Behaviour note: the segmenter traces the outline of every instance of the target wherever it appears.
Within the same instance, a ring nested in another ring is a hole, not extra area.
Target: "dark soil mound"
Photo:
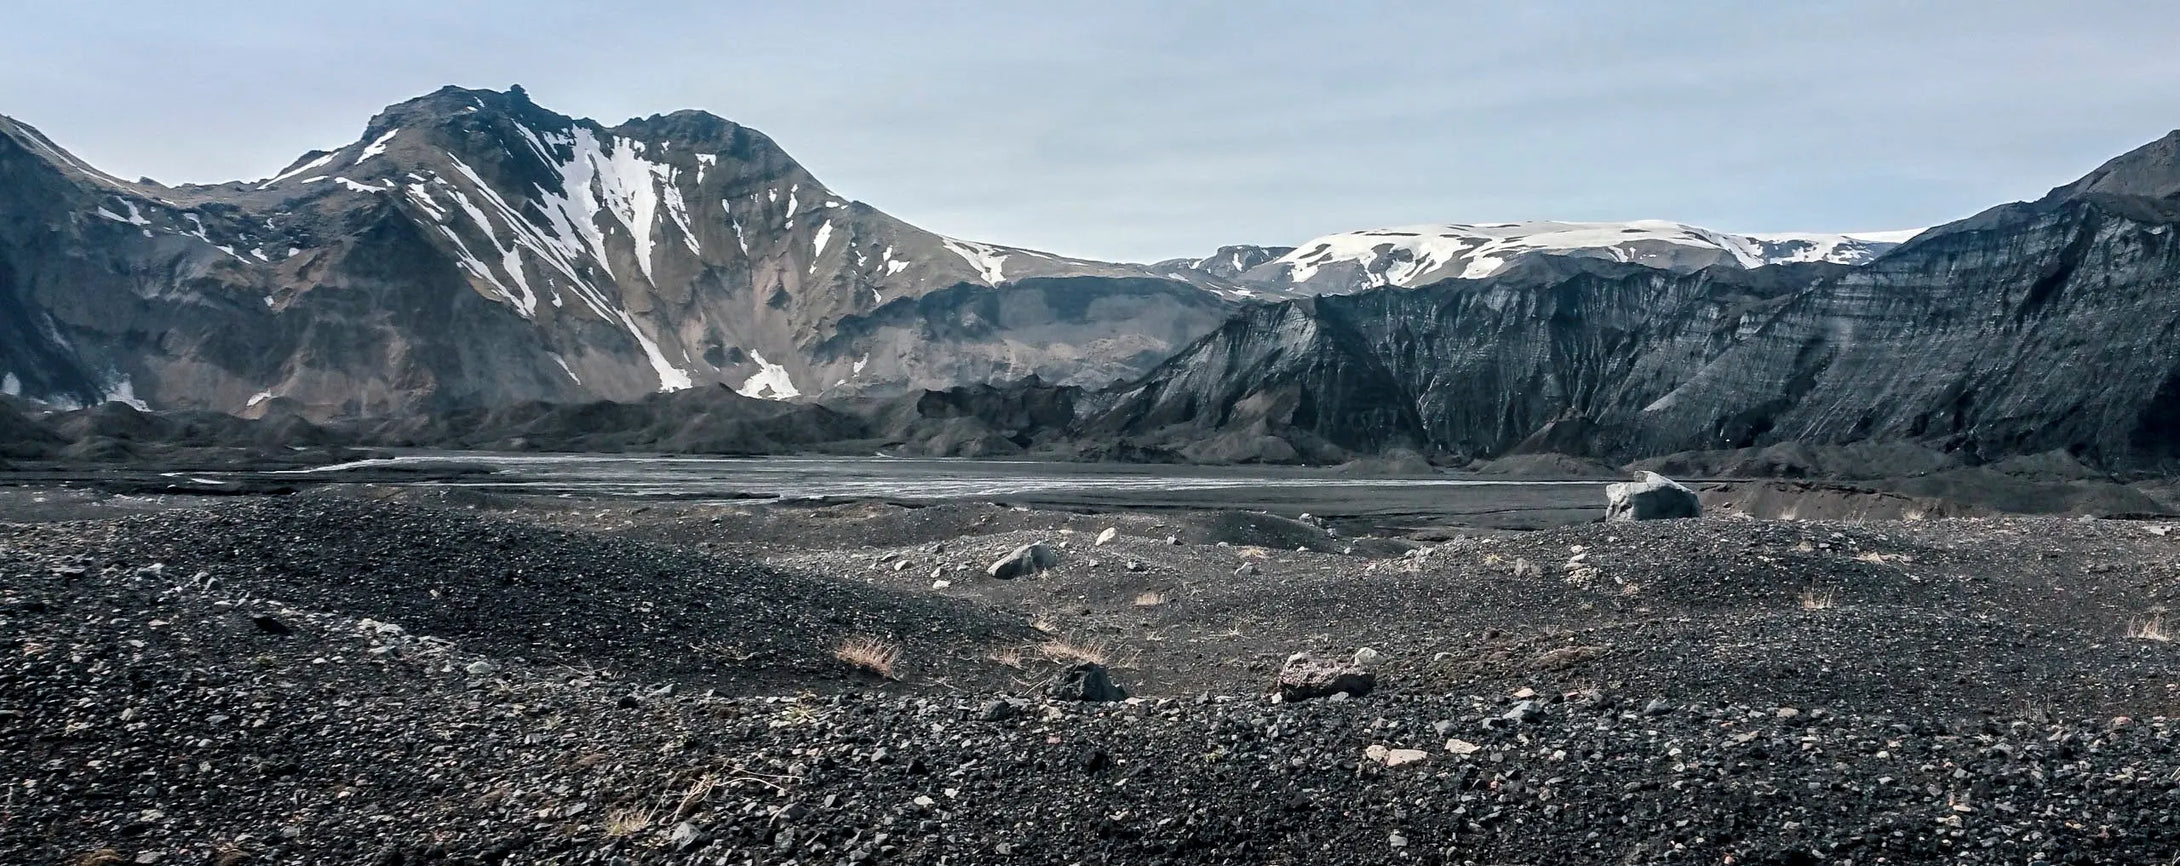
[[[391,622],[412,632],[452,640],[469,651],[545,664],[609,667],[648,680],[735,690],[796,687],[853,673],[832,656],[835,645],[847,636],[872,635],[903,644],[906,662],[944,673],[946,659],[966,646],[1031,634],[1023,621],[943,599],[910,595],[822,577],[785,573],[734,557],[560,531],[460,511],[305,495],[131,518],[113,524],[109,560],[134,565],[161,563],[168,574],[191,575],[302,609]]]

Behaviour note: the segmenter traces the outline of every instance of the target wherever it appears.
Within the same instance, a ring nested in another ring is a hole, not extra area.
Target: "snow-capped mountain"
[[[1601,258],[1685,272],[1717,265],[1751,268],[1787,262],[1866,263],[1912,236],[1915,231],[1840,235],[1791,233],[1735,234],[1664,221],[1647,220],[1615,223],[1552,222],[1548,221],[1411,226],[1340,233],[1315,238],[1290,249],[1229,247],[1197,263],[1186,260],[1159,263],[1169,274],[1213,273],[1251,290],[1286,296],[1340,294],[1378,286],[1414,287],[1453,278],[1475,279],[1494,275],[1524,256],[1541,254]],[[1241,251],[1279,251],[1230,274],[1210,270],[1249,260]]]
[[[685,111],[608,126],[539,108],[524,93],[446,88],[383,110],[352,144],[303,156],[267,179],[181,188],[121,180],[89,166],[26,125],[0,118],[0,275],[13,275],[0,290],[0,373],[8,391],[65,403],[132,398],[152,404],[248,412],[284,399],[317,416],[397,412],[430,406],[628,398],[715,382],[761,398],[907,389],[1039,374],[1050,381],[1100,383],[1138,373],[1223,320],[1232,304],[1222,296],[1136,266],[1102,263],[941,236],[834,193],[760,133],[703,112]]]
[[[1340,461],[1393,448],[1470,457],[1549,451],[1618,461],[1698,450],[1845,445],[1909,444],[1978,461],[2056,452],[2096,465],[2171,473],[2180,456],[2180,224],[2180,131],[2174,131],[2033,202],[2008,204],[1925,231],[1861,267],[1760,267],[1773,261],[1857,261],[1899,237],[1728,236],[1669,224],[1460,226],[1345,235],[1306,244],[1271,265],[1307,286],[1331,276],[1390,284],[1361,291],[1254,305],[1106,402],[1105,413],[1085,425],[1124,452],[1232,462]],[[1572,253],[1568,258],[1500,271],[1517,254]],[[1741,266],[1687,274],[1686,268],[1722,262]]]
[[[1233,246],[1201,259],[1134,265],[1084,260],[938,235],[832,191],[763,134],[702,111],[683,111],[607,125],[542,109],[518,87],[503,92],[450,87],[383,109],[350,144],[306,154],[260,180],[173,187],[118,178],[89,165],[27,125],[0,117],[0,392],[64,404],[120,399],[150,406],[259,414],[283,407],[317,418],[542,401],[623,400],[712,384],[762,398],[879,394],[1037,376],[1050,383],[1096,385],[1136,377],[1222,324],[1241,302],[1487,275],[1530,253],[1595,256],[1682,270],[1723,262],[1746,267],[1787,260],[1863,261],[1887,247],[1878,236],[1731,235],[1667,223],[1532,223],[1392,229],[1325,236],[1296,248]]]

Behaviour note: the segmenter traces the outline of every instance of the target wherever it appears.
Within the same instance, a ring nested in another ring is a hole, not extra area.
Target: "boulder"
[[[1375,688],[1375,676],[1366,668],[1352,663],[1315,659],[1301,652],[1289,658],[1278,674],[1275,686],[1275,696],[1283,703],[1330,697],[1340,693],[1354,698],[1366,695]]]
[[[1090,662],[1083,662],[1064,671],[1048,692],[1051,696],[1060,700],[1105,702],[1125,700],[1128,696],[1125,690],[1112,680],[1108,671],[1104,666]]]
[[[1645,471],[1634,481],[1606,485],[1607,521],[1696,518],[1701,516],[1701,503],[1693,491],[1657,473]]]
[[[1017,548],[1004,557],[994,562],[986,570],[991,577],[999,579],[1010,579],[1035,574],[1055,567],[1059,560],[1057,552],[1043,543],[1031,543]]]

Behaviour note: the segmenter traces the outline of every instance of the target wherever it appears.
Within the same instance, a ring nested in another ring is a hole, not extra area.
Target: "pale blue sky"
[[[835,190],[942,233],[1099,258],[1138,260],[1206,253],[1223,243],[1290,244],[1333,231],[1421,222],[1665,218],[1739,231],[1894,229],[1931,224],[2039,193],[2180,125],[2180,16],[2172,2],[1626,2],[1356,3],[466,2],[18,3],[7,14],[0,112],[28,121],[107,171],[174,182],[266,177],[305,150],[351,142],[377,108],[448,84],[500,88],[519,82],[545,107],[606,122],[693,106],[766,131]]]

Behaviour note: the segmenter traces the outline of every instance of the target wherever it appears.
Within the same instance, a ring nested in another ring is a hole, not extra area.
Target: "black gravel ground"
[[[1854,525],[1711,521],[1581,527],[1416,546],[1332,535],[1297,520],[1233,514],[1078,515],[984,507],[462,507],[310,494],[75,523],[0,528],[0,863],[1653,863],[2166,863],[2180,850],[2180,763],[2168,721],[2180,676],[2162,621],[2179,579],[2180,530],[2129,521],[1960,520]],[[1366,644],[1380,654],[1378,694],[1275,705],[1262,697],[1276,663],[1296,649],[1343,656]],[[1040,649],[1056,643],[1104,655],[1138,699],[1091,706],[1037,698]],[[1060,569],[1008,583],[982,577],[984,561],[1031,539],[1063,545]],[[851,636],[882,636],[904,647],[897,682],[855,672],[830,652]]]

